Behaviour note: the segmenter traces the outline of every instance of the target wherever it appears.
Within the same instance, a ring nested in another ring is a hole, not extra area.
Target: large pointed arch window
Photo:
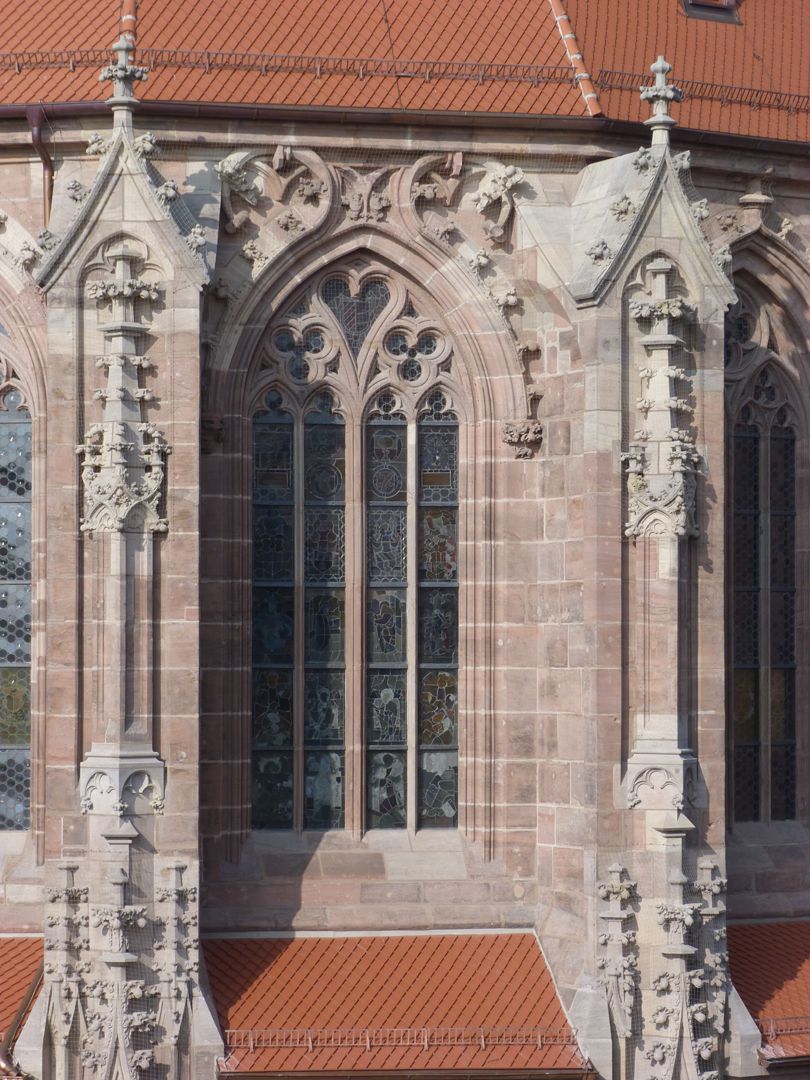
[[[796,550],[797,544],[796,425],[789,392],[790,381],[771,350],[752,350],[753,317],[743,314],[735,319],[728,334],[733,348],[748,345],[749,367],[761,361],[755,372],[735,387],[729,449],[730,727],[733,818],[736,822],[786,820],[796,817]]]
[[[451,342],[441,325],[399,279],[357,264],[314,279],[269,328],[253,424],[253,827],[258,829],[401,828],[454,827],[458,819],[459,519],[459,404],[464,392],[454,377]]]

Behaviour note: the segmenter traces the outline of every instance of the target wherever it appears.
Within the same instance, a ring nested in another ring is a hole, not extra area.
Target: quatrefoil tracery
[[[261,388],[265,395],[269,381],[285,387],[285,395],[303,405],[316,387],[332,387],[343,407],[361,415],[386,387],[395,394],[402,414],[414,415],[423,407],[426,390],[441,383],[446,395],[453,397],[451,372],[452,344],[436,321],[420,315],[413,297],[398,279],[383,278],[378,271],[352,266],[320,277],[271,326],[265,343],[265,365],[273,375]]]

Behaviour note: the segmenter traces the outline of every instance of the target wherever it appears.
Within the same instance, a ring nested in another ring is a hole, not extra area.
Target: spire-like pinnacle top
[[[676,120],[669,114],[669,106],[672,101],[680,102],[683,97],[682,91],[677,87],[667,82],[667,76],[672,70],[672,66],[661,55],[651,66],[651,70],[655,76],[655,85],[641,88],[641,100],[653,102],[653,114],[643,123],[652,129],[652,145],[669,146],[669,129],[676,125]]]
[[[113,108],[115,119],[115,127],[131,127],[131,111],[136,103],[133,91],[133,84],[137,81],[144,81],[147,77],[147,68],[136,66],[135,61],[135,53],[137,22],[137,0],[122,0],[120,23],[120,35],[117,41],[113,44],[112,49],[116,56],[116,61],[103,68],[99,76],[99,82],[113,81],[113,96],[106,101]]]

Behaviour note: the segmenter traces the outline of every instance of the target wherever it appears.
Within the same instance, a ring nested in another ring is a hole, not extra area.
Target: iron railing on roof
[[[254,71],[264,75],[275,73],[300,73],[320,77],[331,76],[400,78],[430,80],[463,80],[480,82],[521,82],[537,86],[547,83],[574,83],[574,73],[569,65],[547,65],[309,55],[294,54],[142,48],[138,50],[137,61],[153,70],[164,68],[187,68],[207,71],[226,70]],[[810,112],[810,95],[784,92],[779,90],[683,79],[677,82],[687,98],[717,101],[725,105],[742,105],[753,109],[768,108],[796,112]],[[32,69],[57,68],[101,68],[110,61],[110,49],[85,49],[81,50],[44,50],[0,53],[0,71],[22,72]],[[649,73],[601,69],[594,80],[599,90],[622,90],[636,92],[649,81]]]
[[[797,1016],[795,1017],[763,1018],[755,1021],[759,1029],[766,1039],[772,1040],[784,1035],[810,1034],[810,1016]]]
[[[724,104],[740,104],[754,109],[771,108],[797,112],[810,110],[810,95],[787,93],[775,90],[727,84],[720,84],[703,81],[676,79],[677,86],[683,91],[685,98],[714,100]],[[600,90],[626,90],[637,92],[641,86],[649,82],[649,76],[632,72],[601,69],[595,80]]]
[[[325,1048],[357,1048],[369,1050],[373,1047],[412,1047],[426,1049],[439,1046],[475,1046],[483,1050],[491,1046],[522,1045],[541,1047],[548,1045],[577,1045],[571,1029],[530,1027],[492,1028],[488,1027],[424,1028],[349,1028],[225,1029],[224,1039],[227,1049],[302,1049],[310,1051]]]
[[[153,70],[165,67],[211,70],[250,70],[265,74],[279,72],[311,74],[317,76],[387,77],[423,79],[458,79],[485,82],[489,81],[526,82],[536,85],[547,82],[574,82],[570,65],[547,65],[352,57],[338,56],[316,56],[292,54],[160,49],[143,48],[137,52],[138,62]],[[109,62],[109,50],[58,50],[0,53],[0,70],[22,71],[30,68],[100,67]]]

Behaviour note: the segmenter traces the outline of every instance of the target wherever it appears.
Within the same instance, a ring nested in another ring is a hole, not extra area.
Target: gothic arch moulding
[[[287,406],[294,413],[306,414],[319,390],[331,389],[340,411],[358,429],[383,394],[391,394],[391,409],[415,420],[441,391],[445,404],[458,417],[461,461],[459,550],[463,551],[460,588],[460,828],[492,852],[493,832],[493,566],[491,540],[494,460],[499,456],[500,421],[525,419],[529,413],[522,367],[513,334],[495,305],[468,280],[459,266],[438,266],[424,253],[366,228],[359,248],[356,234],[344,234],[314,249],[305,264],[287,268],[244,310],[226,353],[223,340],[207,375],[205,410],[224,452],[204,463],[204,481],[212,498],[215,492],[239,491],[243,510],[223,526],[234,566],[211,568],[230,610],[244,613],[243,626],[249,626],[251,417],[271,388],[283,388]],[[221,783],[238,794],[234,811],[223,811],[218,828],[234,837],[233,858],[250,820],[250,641],[233,642],[233,655],[223,665],[230,685],[223,688],[223,698],[242,703],[222,734],[221,759],[231,762],[231,777]],[[223,805],[215,787],[211,791],[211,807]]]

